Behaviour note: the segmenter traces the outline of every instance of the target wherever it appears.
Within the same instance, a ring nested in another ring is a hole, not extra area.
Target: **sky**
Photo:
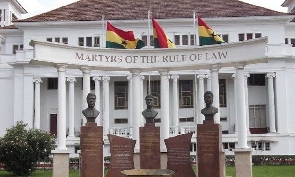
[[[22,15],[22,18],[26,18],[39,14],[49,11],[68,4],[78,1],[79,0],[18,0],[19,3],[25,8],[28,13],[29,14]],[[282,12],[287,12],[287,8],[285,8],[281,7],[281,4],[286,0],[239,0],[255,5],[260,6],[274,10]]]

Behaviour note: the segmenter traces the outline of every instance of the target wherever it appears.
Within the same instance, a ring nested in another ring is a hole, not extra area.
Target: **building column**
[[[237,100],[236,106],[237,104],[237,115],[240,117],[237,119],[238,133],[238,148],[244,149],[248,148],[247,141],[247,123],[246,118],[245,99],[245,93],[244,74],[244,67],[241,66],[236,68],[236,82],[237,88],[236,92]]]
[[[89,67],[81,67],[81,71],[83,72],[83,88],[82,101],[83,105],[82,103],[83,108],[81,109],[84,109],[88,107],[87,103],[87,99],[86,98],[88,94],[89,92],[90,94],[90,76],[91,68]],[[83,116],[82,126],[83,125],[85,125],[87,121],[85,117]]]
[[[248,73],[244,73],[244,80],[245,96],[245,103],[246,117],[247,133],[250,134],[250,130],[249,119],[249,103],[248,99],[249,101],[248,97],[249,99],[248,88],[248,77],[250,77],[250,74]]]
[[[72,138],[75,137],[74,132],[75,127],[74,124],[74,109],[75,111],[74,104],[74,82],[76,82],[76,81],[75,77],[68,77],[67,80],[69,83],[69,104],[68,102],[69,108],[69,133],[68,138]]]
[[[143,82],[145,78],[145,77],[141,75],[140,78],[140,107],[142,112],[144,109],[144,104],[142,104],[146,101],[144,101],[143,86]],[[143,127],[145,123],[145,119],[141,113],[140,120],[140,126]]]
[[[268,104],[269,108],[269,130],[271,133],[275,133],[276,132],[275,117],[275,110],[274,93],[274,85],[273,80],[275,76],[275,73],[267,73],[268,81],[268,96],[269,106]]]
[[[212,77],[211,84],[211,90],[213,94],[213,103],[212,105],[217,108],[218,108],[218,113],[215,114],[214,118],[214,122],[218,124],[220,124],[220,108],[219,103],[220,105],[219,100],[219,79],[218,75],[219,71],[219,66],[214,66],[211,70],[211,79]]]
[[[204,74],[200,74],[196,77],[199,79],[198,90],[198,106],[199,104],[198,108],[199,112],[198,113],[198,118],[197,123],[199,124],[203,124],[203,120],[205,120],[205,118],[203,114],[202,114],[200,110],[201,110],[205,107],[204,104],[204,80],[205,76]]]
[[[173,103],[172,110],[173,114],[172,112],[173,120],[173,125],[175,128],[175,134],[178,134],[179,130],[178,125],[179,127],[179,100],[178,83],[179,75],[173,75],[172,74],[171,79],[173,79],[173,93],[172,100],[173,98],[172,103]]]
[[[140,101],[141,99],[136,95],[140,95],[140,71],[138,70],[132,70],[131,72],[133,77],[132,78],[132,94],[133,92],[132,101],[132,115],[134,118],[132,121],[132,139],[137,141],[134,149],[135,153],[138,153],[139,151],[139,143],[140,145],[139,133],[140,121],[139,116],[140,118],[142,114],[141,113]]]
[[[205,77],[207,78],[207,84],[206,82],[207,86],[207,90],[206,88],[207,91],[211,91],[212,87],[211,86],[212,82],[211,79],[211,75],[207,74],[206,75]]]
[[[161,101],[161,122],[160,141],[160,146],[161,152],[165,152],[167,151],[166,146],[163,140],[169,138],[169,133],[170,123],[169,118],[170,120],[169,113],[169,106],[170,108],[169,102],[170,104],[169,97],[169,78],[168,71],[166,70],[160,70],[160,75],[161,81],[160,85]]]
[[[132,139],[132,128],[131,128],[133,125],[133,118],[132,114],[133,110],[132,105],[133,98],[132,97],[133,95],[132,91],[133,93],[132,88],[132,75],[128,75],[130,76],[127,76],[128,84],[128,119],[129,131],[129,135]]]
[[[235,125],[234,123],[235,128],[234,126],[235,130],[234,129],[235,133],[236,135],[238,131],[237,120],[238,115],[237,114],[237,89],[236,78],[236,74],[232,74],[232,78],[234,82],[234,102],[235,116]]]
[[[42,82],[41,78],[37,77],[33,79],[33,82],[35,82],[35,115],[34,128],[36,129],[40,129],[40,124],[41,120],[40,115],[40,85],[43,81]]]
[[[110,77],[108,76],[104,76],[102,77],[103,83],[103,122],[104,136],[106,136],[109,132],[110,127],[109,126],[109,120],[110,122],[109,113],[109,85]]]
[[[102,78],[100,77],[96,77],[98,76],[94,77],[93,78],[93,79],[95,83],[95,90],[96,100],[95,109],[97,109],[100,113],[96,119],[97,120],[95,120],[98,126],[102,126],[101,116],[100,105],[101,101],[100,96],[100,82]]]
[[[59,65],[57,66],[58,74],[58,105],[57,124],[57,141],[58,141],[57,145],[57,149],[62,150],[67,150],[66,145],[66,126],[67,128],[66,121],[66,78],[65,74],[66,70],[66,65]]]

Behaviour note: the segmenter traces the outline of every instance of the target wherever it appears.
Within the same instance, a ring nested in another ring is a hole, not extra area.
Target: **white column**
[[[248,77],[250,77],[250,74],[248,73],[244,73],[244,80],[245,96],[245,103],[246,117],[247,133],[250,134],[249,119],[249,105],[248,96],[249,98],[248,93]]]
[[[205,90],[210,91],[211,91],[212,87],[211,86],[212,82],[211,79],[211,75],[207,74],[206,73],[207,83],[207,89]]]
[[[109,85],[110,77],[106,76],[104,76],[102,77],[103,83],[103,123],[104,135],[106,136],[109,132],[109,127],[110,129],[109,124],[110,119],[109,116]]]
[[[267,73],[268,81],[268,96],[269,106],[268,104],[269,108],[269,129],[271,133],[272,133],[276,132],[275,117],[275,110],[274,93],[274,87],[273,78],[275,77],[275,73]]]
[[[212,105],[217,108],[218,108],[218,113],[215,114],[214,118],[214,122],[218,124],[220,124],[220,114],[219,97],[219,78],[218,76],[219,68],[220,67],[216,66],[211,69],[211,90],[213,94],[213,103]]]
[[[245,100],[245,94],[244,75],[244,67],[242,66],[236,68],[236,78],[237,92],[236,90],[237,101],[236,106],[237,104],[237,115],[240,117],[237,119],[238,133],[238,148],[239,148],[243,149],[248,148],[247,141],[247,124],[246,119]]]
[[[93,79],[95,83],[95,90],[96,100],[95,107],[100,113],[96,119],[96,122],[98,126],[102,126],[101,116],[100,103],[101,105],[100,92],[100,85],[101,77],[96,77],[98,76],[94,77],[93,78]]]
[[[173,75],[172,74],[171,79],[173,79],[173,93],[172,100],[173,98],[172,103],[173,103],[172,110],[173,114],[172,112],[173,120],[173,125],[175,128],[176,133],[178,134],[179,118],[179,101],[178,86],[178,82],[179,76],[177,75]]]
[[[144,101],[143,86],[143,82],[145,78],[144,76],[140,76],[140,107],[142,112],[144,109],[144,105],[142,104],[146,101]],[[143,127],[145,122],[145,119],[141,113],[140,120],[140,126]]]
[[[236,135],[238,131],[237,120],[238,115],[237,114],[237,89],[236,78],[236,74],[234,74],[233,73],[232,78],[234,82],[234,102],[235,116],[235,133]]]
[[[41,80],[42,79],[38,77],[33,79],[33,82],[35,82],[35,115],[34,128],[36,129],[40,129],[40,121],[41,123],[40,118],[41,120],[40,115],[40,83],[44,82]]]
[[[76,82],[76,79],[73,77],[68,77],[67,80],[69,83],[69,104],[68,102],[69,108],[69,133],[68,137],[71,138],[75,137],[74,132],[75,127],[74,124],[74,109],[75,111],[74,104],[75,106],[74,101],[74,82]]]
[[[198,115],[198,119],[197,123],[199,124],[203,124],[203,120],[205,120],[205,118],[203,114],[202,114],[200,110],[202,110],[204,107],[204,80],[205,76],[204,74],[200,74],[196,77],[199,79],[198,90],[198,100],[199,104],[198,109],[199,110]]]
[[[58,105],[57,124],[57,141],[58,141],[56,150],[57,149],[60,150],[67,150],[66,145],[66,79],[65,75],[66,69],[66,65],[57,65],[58,75]]]
[[[132,103],[133,99],[132,98],[133,95],[132,90],[132,75],[130,75],[127,77],[128,83],[128,119],[129,131],[129,135],[132,139],[132,133],[131,128],[133,125],[133,121],[132,110],[133,112]]]
[[[167,150],[165,145],[164,140],[165,139],[169,138],[169,131],[170,125],[169,118],[170,120],[169,113],[169,106],[170,108],[169,102],[170,104],[169,97],[169,79],[168,72],[165,70],[160,70],[161,80],[160,87],[161,105],[161,123],[160,140],[160,144],[161,152],[166,152]]]
[[[136,95],[140,95],[140,71],[138,70],[134,70],[132,71],[131,72],[133,77],[132,78],[132,94],[133,92],[132,101],[132,117],[133,115],[132,126],[132,139],[135,140],[136,140],[135,151],[137,154],[139,151],[139,143],[140,145],[139,138],[139,134],[140,118],[142,114],[141,113],[140,101],[141,99]]]
[[[91,68],[89,67],[81,67],[81,69],[83,73],[83,92],[82,97],[83,95],[82,101],[83,99],[83,105],[82,103],[83,108],[81,109],[86,109],[88,107],[86,98],[88,94],[89,92],[90,94],[90,76]],[[83,125],[85,125],[87,121],[85,117],[83,115]]]

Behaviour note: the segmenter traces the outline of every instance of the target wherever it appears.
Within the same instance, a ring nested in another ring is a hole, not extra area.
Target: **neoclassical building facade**
[[[104,127],[104,135],[109,133],[139,140],[138,127],[143,126],[145,121],[141,114],[145,107],[144,97],[149,93],[155,96],[155,107],[159,113],[156,119],[156,125],[161,127],[161,140],[188,132],[196,132],[196,125],[205,119],[200,111],[204,106],[203,93],[208,90],[214,92],[214,106],[220,108],[215,117],[215,122],[222,125],[223,148],[226,154],[232,154],[235,148],[252,148],[252,154],[295,154],[295,122],[293,105],[295,98],[292,92],[295,87],[295,65],[293,45],[295,38],[294,25],[292,21],[295,16],[291,14],[278,12],[236,1],[227,1],[220,4],[225,10],[220,13],[210,5],[200,1],[197,7],[194,1],[180,2],[175,1],[169,5],[157,2],[147,5],[148,1],[141,0],[133,4],[133,8],[141,6],[142,13],[130,9],[131,1],[127,1],[121,8],[126,8],[127,12],[123,13],[104,11],[106,4],[114,10],[118,8],[120,3],[116,1],[105,3],[101,1],[79,1],[43,14],[26,19],[18,19],[26,10],[15,0],[0,4],[1,11],[9,15],[1,19],[0,90],[0,107],[1,115],[0,136],[5,135],[5,129],[11,127],[15,122],[23,120],[29,127],[42,129],[58,136],[57,149],[69,149],[73,157],[78,149],[80,128],[86,121],[81,112],[86,106],[86,94],[91,92],[97,95],[96,109],[101,113],[96,120],[98,124]],[[105,21],[109,21],[120,29],[134,30],[135,35],[145,41],[147,46],[143,49],[131,50],[105,49]],[[227,43],[222,45],[198,46],[196,23],[193,16],[195,10]],[[148,10],[150,10],[171,40],[175,43],[177,49],[154,49],[152,31],[148,18]],[[191,147],[192,155],[196,150],[196,134],[193,135]],[[283,5],[292,10],[295,2],[286,0]],[[108,141],[105,135],[106,150],[104,155],[109,155]],[[176,8],[175,2],[180,13],[167,13]],[[227,10],[229,5],[233,7],[231,11]],[[161,149],[165,152],[165,147],[162,143]],[[207,7],[207,11],[202,11],[202,7]],[[138,145],[135,150],[139,150]]]

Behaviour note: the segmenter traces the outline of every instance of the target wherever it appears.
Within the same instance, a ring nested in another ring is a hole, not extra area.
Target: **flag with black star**
[[[198,18],[198,24],[199,44],[200,46],[204,45],[208,45],[219,44],[224,43],[224,40],[218,35],[214,32],[212,28],[210,28],[199,16]]]
[[[106,42],[106,48],[110,48],[127,49],[139,49],[145,46],[143,41],[142,41],[139,39],[134,37],[134,35],[133,31],[125,31],[115,27],[108,22],[107,23]]]

